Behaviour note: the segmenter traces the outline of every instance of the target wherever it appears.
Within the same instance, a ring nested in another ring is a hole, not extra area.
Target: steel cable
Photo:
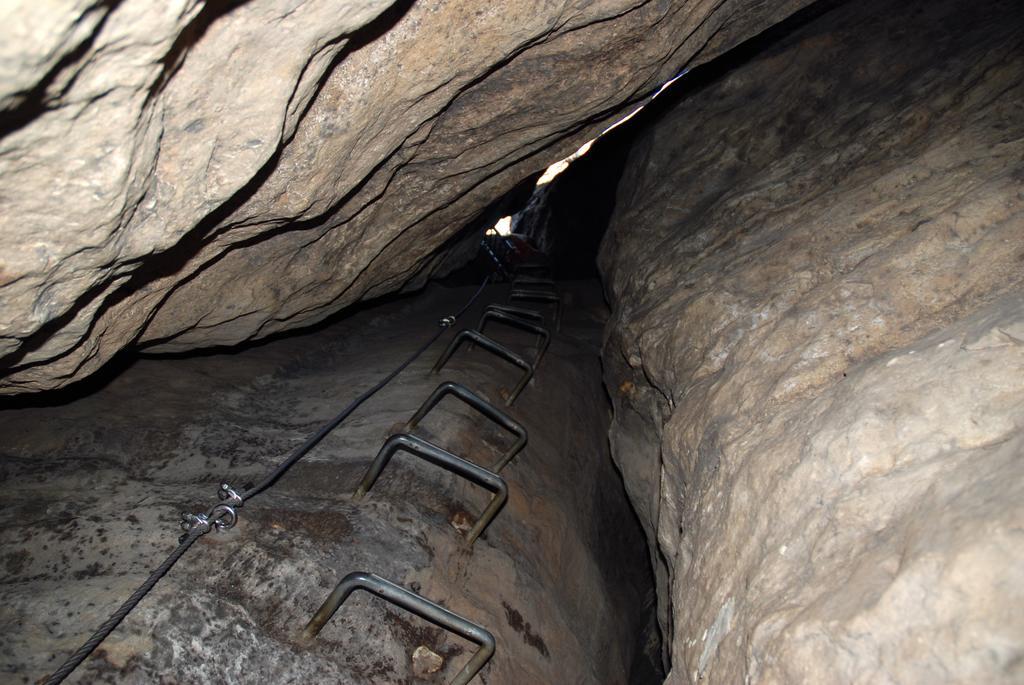
[[[94,649],[100,644],[135,607],[142,599],[203,533],[197,529],[187,534],[166,560],[152,572],[146,580],[93,634],[87,641],[65,660],[63,664],[45,681],[45,685],[56,685],[60,683],[85,660]]]
[[[447,316],[441,320],[439,329],[422,345],[398,366],[373,386],[359,395],[293,452],[261,481],[240,495],[244,501],[264,491],[368,399],[378,392],[411,364],[442,336],[446,330],[474,304],[492,278],[488,275],[468,301],[456,314]],[[181,538],[177,547],[148,577],[108,619],[102,623],[88,640],[64,661],[62,665],[47,678],[44,685],[58,685],[85,660],[138,604],[191,546],[200,537],[211,529],[208,525],[205,529],[193,528]]]
[[[293,451],[289,457],[257,484],[241,494],[242,499],[246,500],[264,491],[342,422],[361,405],[385,386],[420,356],[447,330],[450,324],[440,328],[408,358],[375,385],[360,395],[301,445]],[[467,303],[455,314],[450,317],[451,324],[460,317],[474,304],[492,277],[487,276]]]

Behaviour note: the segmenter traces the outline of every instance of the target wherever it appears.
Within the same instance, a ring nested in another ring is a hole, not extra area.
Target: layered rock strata
[[[446,242],[484,208],[522,179],[564,156],[685,65],[705,60],[787,15],[804,0],[767,4],[742,0],[677,2],[625,0],[481,3],[444,0],[407,1],[253,0],[222,3],[113,1],[38,5],[8,2],[0,11],[0,157],[2,236],[0,276],[0,393],[56,388],[89,375],[127,346],[169,351],[232,344],[311,324],[361,299],[420,284],[444,262]]]

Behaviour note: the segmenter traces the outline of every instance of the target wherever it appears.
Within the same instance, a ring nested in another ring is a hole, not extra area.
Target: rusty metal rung
[[[444,468],[478,484],[494,493],[491,501],[467,536],[468,543],[472,545],[480,534],[484,531],[505,504],[508,496],[507,484],[499,475],[447,451],[417,436],[407,433],[399,433],[391,436],[387,439],[370,466],[354,495],[354,499],[359,500],[369,491],[391,459],[397,452],[404,451]]]
[[[492,634],[481,626],[409,590],[379,576],[368,572],[353,572],[346,575],[337,585],[304,628],[300,638],[306,645],[310,644],[340,607],[355,590],[360,589],[367,591],[436,625],[479,645],[479,648],[449,685],[467,685],[490,659],[495,651],[495,640]]]
[[[547,329],[517,315],[495,311],[485,311],[477,325],[477,330],[483,333],[487,321],[498,321],[510,326],[538,334],[540,340],[537,347],[537,355],[533,362],[534,368],[538,366],[550,343],[550,334]]]
[[[510,291],[507,300],[508,302],[519,301],[527,301],[544,302],[554,304],[555,308],[555,329],[560,331],[561,299],[557,293],[548,291],[517,287],[513,287]]]
[[[477,344],[491,352],[506,359],[515,365],[524,370],[524,374],[510,394],[506,402],[506,406],[511,406],[534,374],[534,366],[504,346],[485,336],[476,330],[463,329],[453,338],[432,369],[432,373],[437,373],[451,357],[462,342],[466,341]]]
[[[452,395],[474,408],[482,414],[515,435],[517,440],[501,457],[491,470],[498,473],[520,452],[527,443],[528,437],[525,427],[491,404],[464,386],[450,381],[446,381],[439,385],[431,394],[407,423],[406,430],[411,432],[428,413],[447,395]]]

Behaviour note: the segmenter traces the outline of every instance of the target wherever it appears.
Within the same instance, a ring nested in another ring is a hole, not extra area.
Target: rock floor
[[[471,551],[450,521],[481,513],[490,493],[405,453],[396,456],[366,498],[356,503],[350,496],[376,451],[443,379],[463,382],[501,407],[501,393],[516,381],[516,370],[482,351],[461,349],[438,377],[428,373],[451,332],[329,436],[270,490],[246,503],[234,530],[204,536],[68,682],[121,683],[267,682],[448,683],[476,646],[365,593],[353,594],[310,649],[299,647],[297,633],[342,576],[356,570],[375,572],[485,626],[497,637],[497,652],[477,683],[637,683],[653,598],[643,537],[606,450],[608,411],[597,353],[604,313],[597,288],[574,283],[565,295],[573,303],[534,379],[509,413],[529,429],[529,444],[503,472],[510,489],[509,502]],[[420,345],[441,316],[458,309],[473,289],[434,286],[424,294],[372,307],[315,331],[228,354],[138,360],[93,393],[53,406],[9,406],[0,413],[2,442],[0,624],[0,681],[30,684],[55,668],[174,548],[179,512],[208,509],[222,480],[241,488],[257,480],[318,427]],[[415,431],[473,462],[490,465],[512,437],[465,405],[449,397]],[[472,327],[485,303],[504,299],[503,285],[491,287],[459,324]],[[495,325],[488,333],[531,355],[531,339]]]

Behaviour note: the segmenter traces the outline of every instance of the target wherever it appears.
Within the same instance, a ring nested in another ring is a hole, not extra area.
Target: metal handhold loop
[[[484,309],[485,313],[493,311],[516,315],[524,319],[528,319],[538,324],[544,324],[545,318],[543,314],[531,309],[494,303],[490,303]]]
[[[399,433],[389,437],[369,466],[353,497],[357,502],[370,490],[394,455],[401,451],[423,459],[471,481],[491,491],[493,496],[487,507],[467,535],[467,542],[471,546],[504,506],[508,498],[508,487],[504,479],[492,471],[468,461],[413,434]]]
[[[477,330],[482,334],[489,321],[500,322],[508,326],[515,327],[535,334],[540,338],[537,347],[537,354],[533,362],[535,369],[539,364],[550,343],[550,334],[547,329],[534,323],[529,319],[517,314],[494,310],[489,310],[484,312],[477,326]]]
[[[509,293],[507,302],[520,301],[544,302],[555,306],[554,319],[555,329],[560,331],[561,300],[557,292],[551,289],[521,286],[514,285]]]
[[[450,685],[468,685],[494,654],[496,645],[494,636],[483,627],[405,588],[374,574],[365,572],[352,572],[342,579],[306,625],[299,638],[303,646],[310,646],[326,624],[355,590],[364,590],[476,644],[479,648],[450,683]]]
[[[446,395],[451,395],[472,407],[488,418],[515,435],[518,440],[511,446],[491,469],[495,473],[500,472],[525,446],[528,438],[526,429],[519,423],[464,386],[450,381],[445,381],[438,386],[424,402],[406,425],[406,431],[411,432],[435,406],[437,406]]]
[[[453,339],[432,368],[431,373],[438,373],[451,357],[462,342],[474,343],[490,352],[507,360],[524,371],[524,373],[506,401],[506,406],[511,406],[533,376],[535,367],[506,347],[483,335],[478,330],[462,329]]]
[[[230,529],[237,523],[237,513],[232,506],[225,504],[219,504],[212,508],[208,517],[209,521],[213,524],[218,532]]]

